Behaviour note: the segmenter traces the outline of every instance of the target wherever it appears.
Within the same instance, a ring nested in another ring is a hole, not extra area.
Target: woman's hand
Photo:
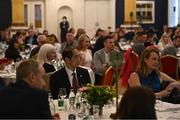
[[[180,90],[180,82],[177,81],[172,83],[175,89],[176,88]]]
[[[168,97],[171,93],[171,91],[167,90],[162,90],[162,91],[156,94],[157,99],[159,97]]]

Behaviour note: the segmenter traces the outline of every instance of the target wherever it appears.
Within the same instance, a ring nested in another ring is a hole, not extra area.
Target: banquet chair
[[[174,56],[170,55],[165,55],[167,56],[162,56],[160,59],[160,71],[166,74],[176,80],[179,80],[178,73],[178,58]]]
[[[104,73],[102,78],[101,85],[105,86],[108,85],[112,85],[113,79],[114,68],[111,66],[107,68]]]
[[[139,61],[139,57],[138,54],[133,51],[132,50],[129,56],[132,67],[132,71],[135,71],[137,69]]]
[[[125,87],[128,87],[128,80],[132,72],[135,71],[136,67],[137,68],[139,59],[138,55],[133,51],[132,50],[130,47],[125,53],[124,56],[124,61],[125,61],[123,66],[122,69],[121,74],[121,78],[122,80],[121,85]]]

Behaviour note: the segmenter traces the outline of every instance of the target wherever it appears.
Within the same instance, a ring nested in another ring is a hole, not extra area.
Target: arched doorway
[[[65,16],[66,16],[68,21],[69,21],[70,28],[73,27],[73,13],[72,9],[68,6],[63,6],[59,8],[58,13],[58,18],[57,16],[58,20],[56,21],[58,21],[57,25],[58,23],[58,37],[60,41],[60,29],[59,24],[62,20],[62,17]]]

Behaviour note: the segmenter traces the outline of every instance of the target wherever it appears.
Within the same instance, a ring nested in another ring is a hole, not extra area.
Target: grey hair
[[[55,47],[51,44],[45,44],[41,46],[39,52],[38,53],[37,60],[42,66],[44,63],[48,63],[51,61],[48,61],[47,56],[48,52],[53,51],[51,50],[55,51]]]

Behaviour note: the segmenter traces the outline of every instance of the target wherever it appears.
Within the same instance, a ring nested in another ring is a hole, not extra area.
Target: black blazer
[[[22,59],[22,58],[19,51],[17,50],[19,49],[11,48],[9,47],[5,52],[5,57],[11,59],[15,62]]]
[[[50,87],[51,93],[53,97],[53,99],[57,99],[58,97],[59,88],[66,88],[67,96],[68,97],[70,92],[71,86],[70,82],[69,81],[68,75],[65,69],[65,67],[62,68],[54,73],[54,74],[51,75],[50,80]],[[87,84],[87,83],[91,83],[90,77],[88,72],[87,70],[83,68],[77,67],[76,69],[77,77],[80,87],[81,87]]]
[[[66,32],[64,33],[68,32],[69,24],[69,22],[68,21],[62,22],[64,21],[60,22],[60,26],[61,32]]]
[[[37,119],[50,119],[51,117],[51,115],[49,107],[48,96],[47,92],[46,92],[42,90],[30,87],[26,82],[22,80],[18,80],[16,83],[12,83],[9,85],[5,87],[0,90],[0,119],[4,118],[15,119],[13,118],[20,119],[18,118],[32,119],[36,118]]]
[[[46,63],[44,63],[43,66],[45,70],[45,73],[54,72],[56,70],[53,65]]]

